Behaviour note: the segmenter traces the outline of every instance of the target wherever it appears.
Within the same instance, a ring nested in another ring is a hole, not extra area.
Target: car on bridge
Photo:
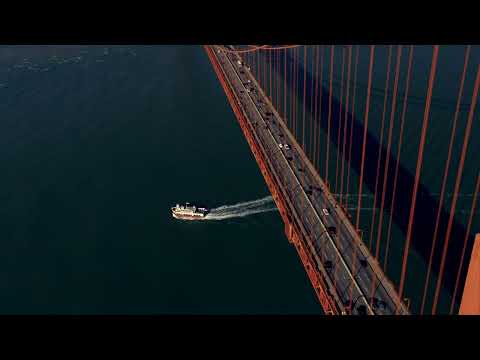
[[[328,272],[328,270],[332,270],[333,268],[333,262],[330,260],[326,260],[324,263],[324,267]]]
[[[378,308],[383,310],[385,309],[387,305],[385,301],[382,300],[375,297],[373,297],[372,300],[372,304],[374,308]]]
[[[330,227],[327,227],[327,230],[330,235],[335,235],[337,234],[337,230],[336,227],[332,226],[328,226]]]

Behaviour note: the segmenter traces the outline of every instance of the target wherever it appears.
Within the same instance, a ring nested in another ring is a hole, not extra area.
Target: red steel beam
[[[480,315],[480,234],[477,234],[472,252],[465,285],[459,312],[459,315]]]

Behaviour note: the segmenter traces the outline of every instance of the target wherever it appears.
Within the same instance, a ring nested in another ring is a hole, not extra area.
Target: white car
[[[284,144],[284,149],[289,150],[290,148],[291,147],[287,144]]]
[[[279,148],[283,148],[284,146],[284,145],[280,143],[279,145],[278,143],[279,147]]]
[[[329,213],[328,209],[324,208],[325,209],[322,209],[323,214],[327,216],[329,215]]]

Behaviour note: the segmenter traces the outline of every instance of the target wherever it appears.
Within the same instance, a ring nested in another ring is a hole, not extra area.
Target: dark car
[[[357,308],[358,314],[361,315],[367,315],[367,309],[365,305],[359,305]]]
[[[386,307],[386,302],[382,300],[375,297],[373,297],[372,300],[372,304],[374,308],[376,308],[384,310]]]
[[[332,235],[336,235],[337,234],[337,230],[336,227],[332,226],[331,226],[327,227],[327,229],[328,233]]]
[[[333,268],[333,264],[332,261],[328,260],[324,262],[324,266],[326,270],[331,270]]]

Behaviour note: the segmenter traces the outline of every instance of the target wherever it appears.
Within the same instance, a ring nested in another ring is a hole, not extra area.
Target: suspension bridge
[[[476,107],[480,82],[480,48],[473,46],[447,46],[273,45],[206,45],[205,49],[285,224],[285,234],[297,251],[325,314],[345,315],[480,314],[480,236],[474,237],[480,224],[475,214],[480,183],[478,154],[480,129]],[[373,201],[370,212],[361,211],[367,198]]]

